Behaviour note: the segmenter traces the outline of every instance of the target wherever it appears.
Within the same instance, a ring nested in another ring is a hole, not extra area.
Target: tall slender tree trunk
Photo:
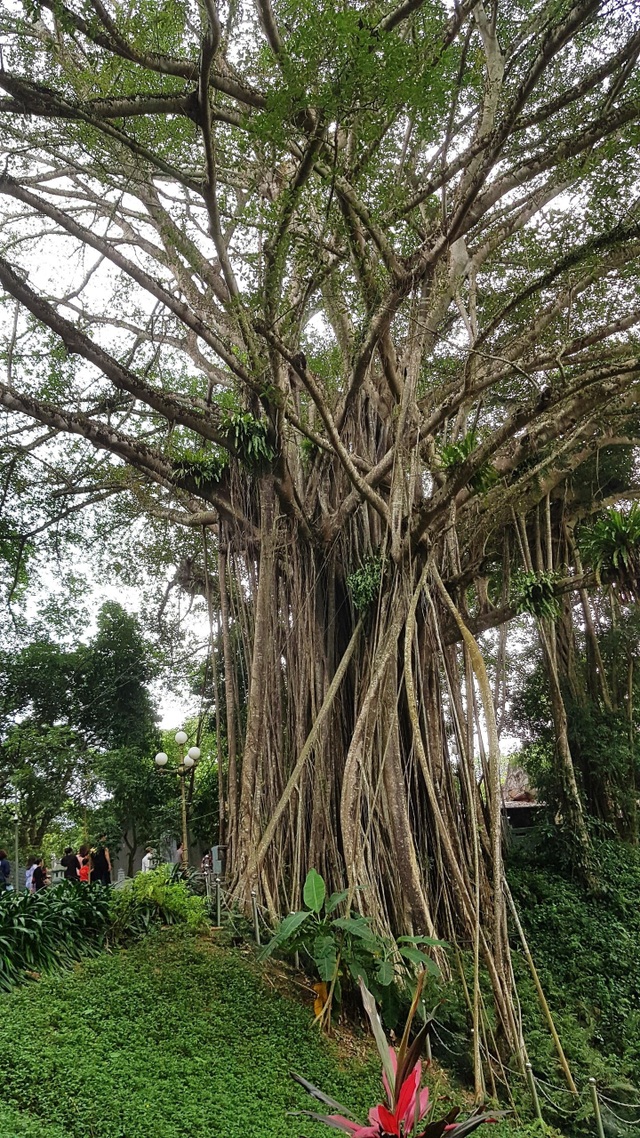
[[[270,617],[275,589],[274,573],[276,538],[275,507],[273,490],[269,482],[263,482],[261,489],[261,530],[260,557],[255,604],[253,638],[247,714],[247,726],[242,763],[238,826],[237,872],[240,881],[244,881],[245,889],[254,887],[255,879],[247,880],[246,873],[259,839],[259,809],[261,750],[265,728],[265,704],[266,690],[265,677],[269,648]]]
[[[577,783],[569,739],[567,714],[563,698],[557,664],[553,625],[546,628],[539,622],[539,632],[546,666],[552,710],[559,777],[563,801],[563,811],[568,831],[575,841],[578,855],[578,863],[585,879],[591,884],[593,878],[591,845],[586,825],[580,792]]]
[[[220,610],[223,650],[226,720],[227,751],[228,767],[227,779],[228,793],[227,862],[229,866],[234,862],[237,836],[238,802],[237,740],[236,725],[236,666],[231,646],[229,618],[229,606],[227,586],[227,572],[228,564],[227,549],[220,543],[218,565],[220,597]]]

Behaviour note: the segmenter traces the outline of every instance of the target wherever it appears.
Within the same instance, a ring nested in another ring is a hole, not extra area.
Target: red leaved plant
[[[382,1062],[382,1080],[388,1103],[379,1103],[369,1111],[369,1123],[364,1124],[355,1120],[351,1112],[295,1072],[291,1076],[315,1098],[338,1113],[324,1115],[309,1111],[298,1112],[346,1133],[353,1138],[441,1138],[445,1133],[451,1138],[464,1138],[485,1122],[497,1121],[506,1112],[477,1113],[460,1122],[455,1122],[460,1110],[456,1106],[443,1118],[424,1121],[429,1111],[429,1088],[421,1088],[422,1064],[419,1057],[429,1028],[428,1020],[410,1043],[410,1031],[421,994],[423,979],[421,975],[397,1053],[388,1043],[372,996],[361,980],[360,984],[364,1007],[370,1022]]]

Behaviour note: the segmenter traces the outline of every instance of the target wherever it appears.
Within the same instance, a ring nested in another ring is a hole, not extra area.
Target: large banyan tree
[[[111,457],[65,494],[100,496],[100,478],[148,512],[198,534],[200,564],[223,668],[219,693],[226,730],[224,827],[235,894],[240,901],[254,889],[273,914],[297,907],[306,871],[313,865],[334,885],[357,889],[356,903],[394,931],[436,933],[472,946],[491,976],[501,1029],[514,1046],[520,1033],[513,1011],[502,866],[498,710],[504,702],[505,623],[525,606],[536,616],[550,681],[563,824],[575,839],[578,862],[589,872],[588,834],[568,736],[560,673],[565,646],[552,604],[590,583],[575,543],[575,525],[604,501],[585,494],[581,469],[637,441],[640,380],[638,146],[640,11],[636,0],[424,0],[334,3],[325,0],[165,0],[13,0],[0,16],[3,160],[0,174],[4,363],[0,394],[9,440],[56,449],[69,435]],[[477,639],[492,629],[492,669]]]

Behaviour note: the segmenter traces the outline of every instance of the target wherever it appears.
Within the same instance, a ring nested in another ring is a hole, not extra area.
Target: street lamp
[[[180,729],[175,736],[175,740],[179,747],[180,755],[178,768],[168,767],[169,757],[165,752],[159,752],[155,757],[155,762],[160,772],[165,768],[174,770],[180,779],[181,789],[182,844],[182,868],[186,872],[189,863],[188,848],[187,811],[185,779],[200,757],[200,748],[192,746],[185,755],[184,746],[188,738],[186,733]]]
[[[20,821],[17,810],[13,817],[14,831],[15,857],[15,864],[14,887],[17,893],[19,887],[19,823]]]

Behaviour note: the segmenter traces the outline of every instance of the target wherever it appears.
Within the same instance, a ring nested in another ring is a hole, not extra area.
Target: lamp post
[[[13,817],[14,829],[15,863],[14,880],[14,888],[17,893],[19,886],[19,817],[17,810]]]
[[[191,747],[185,755],[184,746],[187,741],[187,734],[181,730],[175,734],[175,740],[179,748],[180,757],[178,767],[168,767],[169,759],[167,753],[159,752],[155,757],[155,762],[160,771],[164,769],[174,770],[180,779],[181,789],[182,850],[182,867],[185,872],[189,865],[188,845],[187,809],[185,779],[200,757],[200,749],[196,746]]]

